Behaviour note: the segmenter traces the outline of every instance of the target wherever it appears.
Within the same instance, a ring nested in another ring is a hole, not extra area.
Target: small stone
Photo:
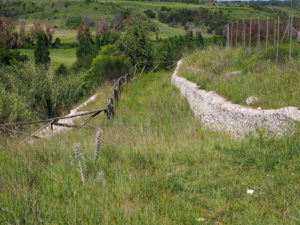
[[[206,219],[202,217],[200,217],[196,219],[196,221],[201,222],[205,221]]]
[[[241,71],[233,71],[226,74],[227,79],[228,78],[231,78],[229,77],[237,75],[241,74]]]
[[[252,195],[254,194],[254,190],[250,189],[248,189],[247,192],[247,194]]]
[[[259,98],[254,96],[251,96],[246,99],[246,104],[249,105],[256,103],[259,101]]]
[[[241,71],[233,71],[229,73],[227,74],[229,75],[237,75],[241,74]]]

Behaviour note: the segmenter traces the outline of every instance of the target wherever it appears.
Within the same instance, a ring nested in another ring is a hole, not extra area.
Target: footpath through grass
[[[39,141],[32,145],[20,147],[12,140],[2,140],[0,148],[0,224],[132,224],[257,224],[298,224],[291,216],[300,218],[300,199],[299,190],[300,168],[299,162],[300,152],[299,132],[293,136],[275,140],[262,136],[258,139],[250,137],[240,142],[234,141],[221,133],[217,133],[204,129],[195,118],[187,103],[170,83],[171,71],[144,75],[126,86],[118,106],[116,118],[109,122],[102,117],[97,118],[88,126],[104,128],[103,147],[95,169],[92,160],[94,154],[95,136],[95,129],[82,129],[74,130],[47,141]],[[80,143],[88,159],[87,166],[92,173],[85,184],[81,183],[77,164],[73,156],[73,146],[76,141]],[[95,109],[104,104],[112,87],[103,87],[97,101],[86,109]],[[254,189],[254,195],[247,195],[247,189]]]
[[[280,56],[289,62],[284,62],[276,63],[275,59],[268,59],[275,50],[271,49],[269,55],[257,56],[254,52],[242,49],[230,49],[214,47],[203,51],[197,51],[185,58],[179,74],[184,77],[198,84],[203,89],[215,91],[229,100],[235,103],[241,104],[245,104],[245,100],[250,96],[256,96],[261,100],[254,104],[255,107],[270,108],[278,108],[290,106],[300,107],[300,78],[299,74],[300,62],[299,56],[296,48],[293,62],[288,60],[288,53],[282,49]]]

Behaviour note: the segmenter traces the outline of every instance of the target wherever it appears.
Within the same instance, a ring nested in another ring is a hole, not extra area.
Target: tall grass
[[[0,211],[0,224],[10,223],[33,224],[199,224],[202,220],[202,224],[298,224],[292,217],[299,218],[300,209],[299,188],[300,170],[299,166],[300,148],[299,132],[293,136],[277,139],[261,136],[260,138],[250,137],[242,141],[235,141],[223,134],[213,132],[202,127],[189,108],[187,103],[170,83],[170,71],[145,75],[124,87],[121,100],[118,104],[116,117],[111,121],[104,120],[100,115],[88,126],[104,128],[103,142],[101,148],[101,155],[95,165],[102,183],[94,179],[89,180],[83,185],[80,180],[77,168],[70,158],[73,153],[73,143],[80,142],[88,158],[93,158],[95,150],[95,129],[83,129],[73,130],[47,141],[41,141],[31,145],[20,147],[14,144],[14,140],[3,140],[0,144],[0,206],[11,213]],[[109,85],[101,89],[100,95],[96,102],[87,107],[93,110],[104,104],[111,89]],[[247,189],[254,189],[254,195],[247,195]]]
[[[61,114],[70,108],[72,104],[76,103],[85,93],[82,87],[82,83],[80,74],[61,76],[56,76],[51,70],[50,72],[40,69],[35,68],[32,64],[24,64],[11,66],[1,67],[0,72],[0,89],[1,93],[0,100],[0,122],[5,123],[57,116]]]
[[[241,104],[245,104],[245,100],[250,96],[256,96],[261,100],[252,106],[259,106],[263,108],[278,108],[288,106],[300,107],[300,78],[299,73],[300,61],[295,54],[294,60],[290,61],[286,60],[278,63],[274,60],[274,52],[272,49],[268,55],[263,54],[258,57],[254,51],[239,49],[222,49],[217,47],[213,47],[203,51],[197,51],[186,57],[180,71],[180,75],[198,84],[201,88],[215,91],[235,103]],[[282,52],[281,56],[287,58],[288,56]],[[239,71],[239,74],[231,73],[235,71]]]

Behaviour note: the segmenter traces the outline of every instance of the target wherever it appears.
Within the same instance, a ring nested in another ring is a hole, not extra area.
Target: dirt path
[[[72,128],[53,125],[53,129],[52,130],[50,124],[47,128],[40,132],[37,136],[38,138],[43,139],[51,138],[51,137],[62,133]],[[77,107],[71,110],[69,114],[66,116],[71,116],[77,114],[81,112],[83,113],[85,111],[80,111],[80,109],[84,107],[90,103],[94,102],[98,96],[98,94],[95,94],[92,96],[83,103]],[[61,123],[73,125],[76,119],[77,120],[81,117],[73,117],[75,118],[62,119],[57,122],[60,123]]]

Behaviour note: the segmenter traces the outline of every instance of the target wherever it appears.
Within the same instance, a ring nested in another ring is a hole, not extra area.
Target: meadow
[[[268,54],[264,53],[265,50],[261,50],[261,53],[258,57],[255,49],[222,49],[218,47],[213,47],[203,51],[197,51],[185,57],[182,68],[180,71],[180,75],[198,84],[202,88],[211,91],[215,91],[234,103],[245,104],[245,100],[250,96],[256,96],[260,100],[251,106],[270,109],[271,108],[278,108],[290,106],[300,107],[300,80],[299,72],[300,61],[298,48],[294,42],[293,60],[289,61],[288,56],[287,46],[282,46],[280,53],[280,62],[277,63],[274,56],[275,49],[270,49]]]
[[[187,103],[170,83],[171,71],[143,75],[125,87],[114,118],[111,122],[100,116],[88,125],[88,129],[76,129],[48,140],[37,141],[30,145],[19,146],[18,141],[22,138],[3,138],[0,144],[0,170],[1,174],[0,185],[0,223],[23,224],[257,224],[298,224],[300,210],[298,186],[300,175],[299,160],[299,132],[288,137],[275,139],[262,135],[258,137],[249,136],[245,140],[237,141],[221,133],[217,133],[202,127],[189,108]],[[81,143],[81,150],[87,159],[87,174],[85,184],[81,183],[78,165],[74,157],[74,143]],[[103,106],[112,86],[108,83],[99,89],[99,96],[94,103],[87,106],[84,110],[96,109]],[[94,166],[95,134],[98,127],[104,129],[104,134],[99,159]],[[254,190],[254,195],[246,194],[249,189]]]
[[[50,49],[51,65],[51,69],[55,70],[60,64],[63,64],[69,68],[73,65],[76,60],[76,50],[75,48],[72,48],[68,49]],[[33,64],[34,62],[34,49],[19,49],[19,51],[23,54],[27,55],[29,59]]]

